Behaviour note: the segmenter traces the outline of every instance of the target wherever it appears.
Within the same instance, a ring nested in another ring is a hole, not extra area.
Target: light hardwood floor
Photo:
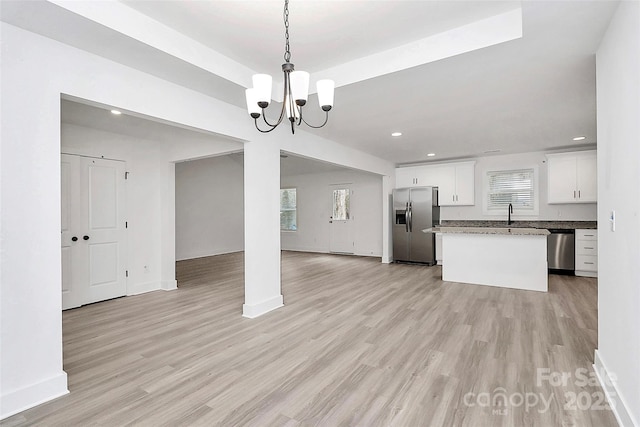
[[[551,275],[549,293],[542,293],[442,282],[440,267],[380,264],[379,259],[284,252],[282,264],[284,307],[253,320],[240,317],[243,300],[243,255],[239,253],[177,263],[179,289],[117,299],[63,312],[64,368],[69,376],[70,394],[7,419],[1,425],[100,426],[142,425],[147,426],[312,426],[616,426],[612,413],[608,410],[564,408],[573,393],[582,393],[582,407],[588,397],[596,405],[601,388],[591,385],[582,386],[574,376],[579,367],[590,371],[597,340],[597,280]],[[564,387],[535,380],[538,367],[572,375]],[[509,400],[506,406],[492,406],[485,401],[503,390]],[[520,395],[532,402],[541,395],[551,403],[546,411],[542,402],[527,409],[520,402]]]

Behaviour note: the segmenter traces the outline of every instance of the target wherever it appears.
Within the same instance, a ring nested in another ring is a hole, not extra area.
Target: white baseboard
[[[598,350],[595,350],[594,365],[593,365],[595,373],[604,391],[613,413],[618,423],[622,427],[638,427],[640,425],[634,421],[623,396],[620,395],[617,389],[615,380],[611,378],[610,374],[599,354]]]
[[[377,253],[361,253],[357,252],[353,255],[365,257],[369,257],[382,258],[382,255]]]
[[[132,295],[136,295],[162,289],[161,282],[153,281],[154,282],[149,282],[132,284],[128,285],[128,290],[127,294],[128,296]]]
[[[294,247],[284,248],[285,247],[281,248],[282,251],[299,252],[315,253],[319,253],[326,254],[330,252],[326,250],[322,250],[315,248],[306,248],[302,247],[292,248]]]
[[[2,404],[0,407],[0,420],[11,416],[28,409],[69,393],[67,386],[67,375],[64,371],[57,375],[35,384],[4,394],[0,398]]]
[[[329,254],[333,252],[325,250],[321,250],[314,248],[282,248],[282,251],[297,252],[314,253],[325,254]],[[371,257],[380,258],[383,256],[378,253],[367,253],[356,252],[352,253],[335,253],[342,255],[350,255],[366,257]]]
[[[269,299],[260,303],[251,305],[243,304],[243,317],[250,318],[255,318],[283,306],[283,298],[282,294],[277,296]]]
[[[581,271],[577,270],[574,272],[575,276],[587,277],[590,277],[597,278],[597,272]]]
[[[150,282],[140,283],[129,285],[129,289],[127,293],[128,296],[141,294],[145,293],[159,290],[163,290],[168,291],[177,289],[177,280],[171,280],[167,281],[156,282],[158,281]]]
[[[161,289],[167,291],[176,290],[177,288],[177,280],[171,280],[167,281],[162,281],[161,284]]]
[[[208,252],[206,253],[199,253],[183,255],[179,257],[176,257],[176,261],[181,261],[201,258],[228,254],[240,252],[244,252],[244,249],[232,248],[227,248],[225,249],[221,249],[212,253]]]

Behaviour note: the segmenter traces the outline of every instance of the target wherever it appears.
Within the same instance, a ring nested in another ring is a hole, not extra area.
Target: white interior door
[[[83,255],[80,241],[74,230],[79,222],[79,190],[80,186],[79,173],[79,156],[63,155],[61,161],[61,251],[62,273],[62,308],[67,309],[82,306],[82,291],[79,287],[79,279],[72,268],[72,260],[76,260],[76,263],[80,263],[80,259]]]
[[[354,252],[353,227],[353,217],[351,212],[353,196],[353,193],[350,187],[346,185],[336,185],[329,188],[330,192],[332,212],[330,219],[330,252],[351,254]]]
[[[125,163],[121,161],[62,155],[62,257],[63,309],[126,295],[125,229],[125,195],[124,191]]]

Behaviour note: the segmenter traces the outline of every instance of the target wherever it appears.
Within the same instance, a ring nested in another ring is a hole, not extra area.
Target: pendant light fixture
[[[246,90],[246,99],[248,112],[254,120],[256,128],[263,133],[271,132],[282,122],[285,115],[291,124],[292,133],[295,133],[295,127],[303,123],[312,128],[322,128],[328,121],[328,113],[333,105],[335,83],[331,80],[318,80],[317,85],[317,90],[319,105],[326,115],[324,122],[318,126],[311,125],[303,118],[302,107],[307,103],[309,84],[309,73],[302,71],[294,71],[294,64],[290,62],[291,56],[289,42],[289,10],[288,6],[289,0],[285,0],[284,10],[285,40],[285,49],[284,58],[285,62],[282,66],[284,77],[283,103],[279,118],[274,124],[266,120],[265,111],[271,101],[272,85],[272,76],[265,74],[252,75],[253,87]],[[261,115],[268,128],[264,130],[259,127],[258,120]]]

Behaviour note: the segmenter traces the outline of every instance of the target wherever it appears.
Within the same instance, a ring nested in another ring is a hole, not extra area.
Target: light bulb
[[[257,118],[261,115],[261,110],[257,103],[256,92],[255,88],[250,88],[245,91],[247,107],[248,112],[253,118]]]
[[[290,73],[290,85],[292,97],[296,104],[302,106],[306,104],[308,98],[309,84],[309,73],[304,71],[294,71]]]
[[[265,74],[256,74],[252,76],[253,86],[255,90],[255,97],[258,104],[262,108],[266,108],[271,101],[272,83],[272,76]]]
[[[318,80],[317,85],[318,101],[320,106],[324,111],[328,111],[332,108],[334,99],[334,92],[335,84],[333,80]]]

